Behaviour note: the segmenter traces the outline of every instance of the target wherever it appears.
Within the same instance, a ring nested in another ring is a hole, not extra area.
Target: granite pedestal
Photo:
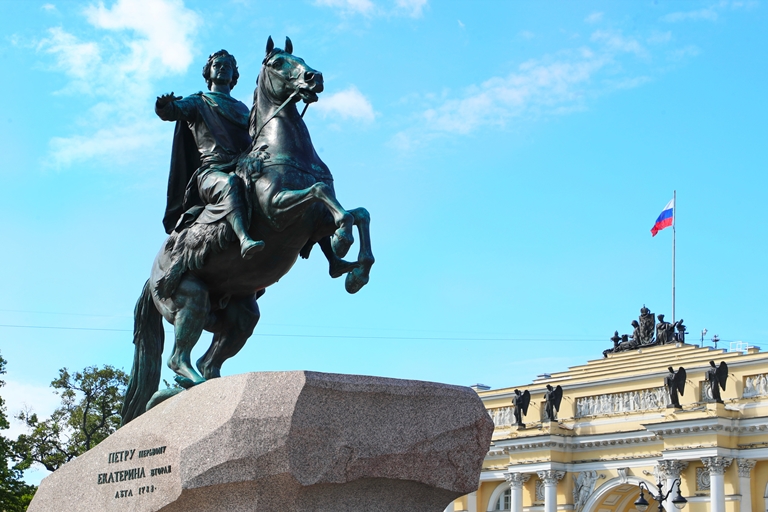
[[[490,444],[493,424],[477,394],[469,388],[417,381],[296,371],[244,374],[212,380],[177,395],[134,420],[93,449],[44,479],[28,511],[33,512],[103,512],[107,511],[224,512],[254,511],[263,512],[442,512],[453,499],[476,490],[482,463]]]

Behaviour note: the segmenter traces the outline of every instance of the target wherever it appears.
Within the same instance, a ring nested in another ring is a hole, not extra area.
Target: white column
[[[729,457],[706,457],[701,460],[709,471],[710,477],[710,501],[711,503],[710,512],[725,512],[724,475],[725,471],[734,459]]]
[[[477,512],[477,492],[473,492],[468,495],[467,496],[467,512]]]
[[[676,512],[676,509],[672,503],[672,501],[677,494],[678,489],[671,490],[676,479],[680,478],[681,472],[688,467],[688,462],[675,460],[659,460],[659,473],[666,481],[663,493],[670,493],[667,499],[664,503],[664,509],[668,512]]]
[[[529,474],[519,473],[508,473],[504,475],[510,485],[511,495],[511,512],[522,512],[523,508],[523,499],[522,492],[523,484],[529,480],[530,476]]]
[[[562,479],[565,474],[565,471],[551,470],[537,472],[538,477],[544,482],[544,493],[545,499],[544,508],[544,512],[556,512],[557,508],[557,482]]]
[[[751,459],[738,459],[737,461],[739,477],[739,490],[741,497],[740,512],[752,512],[751,479],[751,470],[756,466],[756,461]]]

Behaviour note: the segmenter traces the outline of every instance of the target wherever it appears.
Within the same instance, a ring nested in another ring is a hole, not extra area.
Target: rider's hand
[[[176,97],[172,91],[171,93],[162,95],[157,97],[156,104],[156,109],[161,109],[174,101],[182,99],[181,95]]]

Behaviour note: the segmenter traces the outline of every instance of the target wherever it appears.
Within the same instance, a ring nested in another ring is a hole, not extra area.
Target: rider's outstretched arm
[[[158,97],[155,106],[155,113],[162,119],[166,121],[195,121],[198,109],[197,105],[199,98],[195,95],[186,97],[182,99],[180,96],[175,96],[172,91],[170,94],[166,94]]]

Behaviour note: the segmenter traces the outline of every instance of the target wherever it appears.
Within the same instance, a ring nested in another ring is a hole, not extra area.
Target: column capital
[[[659,474],[662,478],[673,479],[679,478],[682,471],[686,469],[688,465],[688,461],[672,460],[659,460],[658,463]]]
[[[505,473],[504,476],[506,480],[510,485],[510,488],[521,489],[524,483],[530,479],[530,474],[520,473]]]
[[[724,475],[725,471],[729,467],[733,460],[733,457],[723,457],[718,456],[714,457],[705,457],[701,459],[706,468],[708,469],[711,475]]]
[[[544,471],[538,471],[537,476],[543,481],[546,486],[556,485],[558,481],[562,479],[565,475],[565,471],[557,470],[546,470]]]
[[[752,459],[743,459],[739,458],[741,459],[737,459],[737,462],[739,477],[744,478],[750,478],[751,470],[756,466],[756,460]]]

